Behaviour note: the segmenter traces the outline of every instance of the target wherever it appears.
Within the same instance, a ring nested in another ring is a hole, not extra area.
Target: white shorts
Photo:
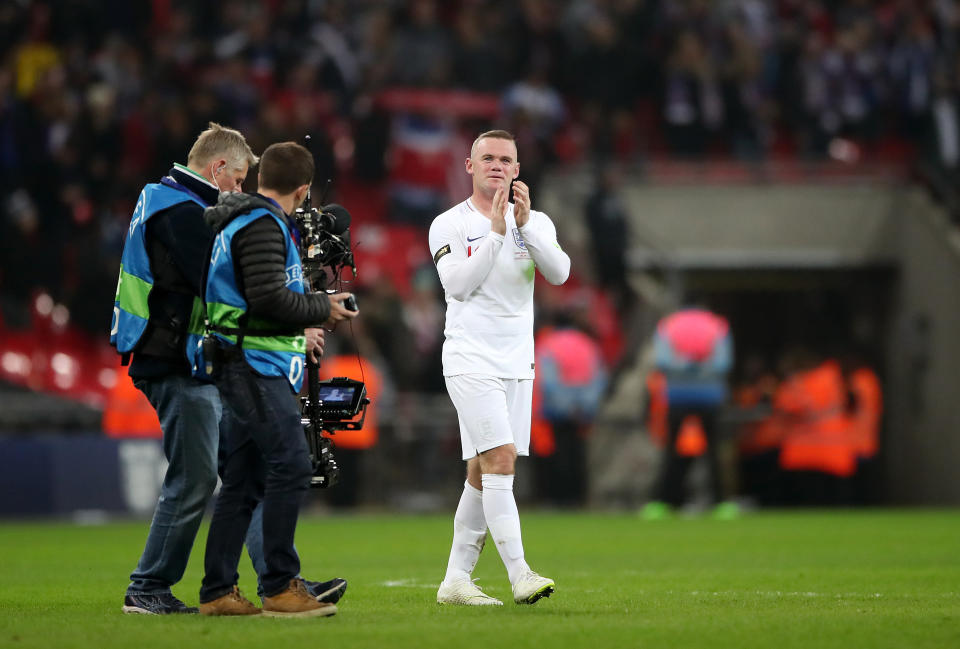
[[[457,411],[460,429],[463,459],[468,460],[485,451],[507,444],[514,444],[518,455],[529,456],[533,379],[501,379],[485,375],[463,374],[444,377],[448,393]]]

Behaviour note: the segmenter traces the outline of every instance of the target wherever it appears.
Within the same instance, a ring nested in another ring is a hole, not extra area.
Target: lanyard
[[[160,183],[171,188],[185,193],[200,203],[205,206],[209,206],[209,203],[202,198],[196,193],[185,186],[179,183],[169,176],[161,178]]]
[[[291,238],[293,241],[294,245],[298,252],[300,248],[301,234],[300,230],[297,226],[296,222],[287,215],[285,215],[287,220],[288,228]]]

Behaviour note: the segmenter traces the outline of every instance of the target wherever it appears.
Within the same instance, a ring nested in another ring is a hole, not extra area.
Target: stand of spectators
[[[938,187],[960,207],[960,194],[953,189],[960,162],[960,72],[958,4],[951,0],[725,0],[526,0],[522,2],[411,0],[243,1],[217,5],[169,0],[146,3],[37,0],[29,3],[6,3],[0,11],[0,314],[8,327],[26,326],[33,296],[42,291],[69,308],[73,324],[99,337],[109,322],[111,292],[128,220],[141,185],[159,178],[211,120],[237,126],[259,152],[269,143],[313,135],[318,197],[331,178],[327,202],[338,200],[354,212],[355,223],[404,221],[423,229],[423,218],[464,193],[457,155],[465,134],[500,126],[514,130],[524,153],[523,178],[535,191],[538,177],[553,166],[586,161],[638,162],[658,156],[813,159],[910,161],[921,150],[940,180]],[[592,205],[616,226],[615,206],[601,194]],[[618,252],[601,274],[605,286],[617,286]],[[409,319],[430,319],[429,309],[414,304]],[[400,299],[409,299],[409,287],[399,286]]]

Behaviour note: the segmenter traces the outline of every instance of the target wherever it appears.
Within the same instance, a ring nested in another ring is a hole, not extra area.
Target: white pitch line
[[[765,597],[792,597],[815,598],[822,597],[839,598],[880,598],[884,596],[882,593],[858,593],[854,592],[844,593],[823,593],[811,591],[753,591],[753,595]],[[741,591],[691,591],[689,594],[693,596],[707,595],[720,597],[721,596],[741,596],[747,593]],[[674,594],[674,591],[665,591],[669,594]]]
[[[410,579],[405,579],[403,580],[389,580],[381,583],[382,586],[392,588],[428,588],[435,589],[440,585],[436,584],[420,582]]]

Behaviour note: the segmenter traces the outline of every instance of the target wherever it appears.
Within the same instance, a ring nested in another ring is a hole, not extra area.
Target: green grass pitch
[[[439,607],[435,602],[436,587],[445,569],[453,516],[358,515],[302,518],[297,538],[305,575],[318,580],[342,575],[351,582],[337,617],[299,620],[132,616],[120,612],[127,577],[140,553],[147,529],[145,522],[81,526],[58,523],[0,523],[0,647],[244,648],[411,647],[590,647],[712,647],[784,649],[888,647],[950,649],[960,644],[960,512],[913,510],[764,512],[726,521],[698,518],[645,522],[628,514],[546,513],[522,512],[527,557],[534,569],[557,580],[557,593],[533,606],[513,605],[504,570],[492,543],[488,543],[475,574],[487,592],[506,601],[504,607],[477,609]],[[202,567],[203,531],[184,579],[174,592],[195,605]],[[256,592],[247,558],[241,564],[241,588],[250,595]]]

